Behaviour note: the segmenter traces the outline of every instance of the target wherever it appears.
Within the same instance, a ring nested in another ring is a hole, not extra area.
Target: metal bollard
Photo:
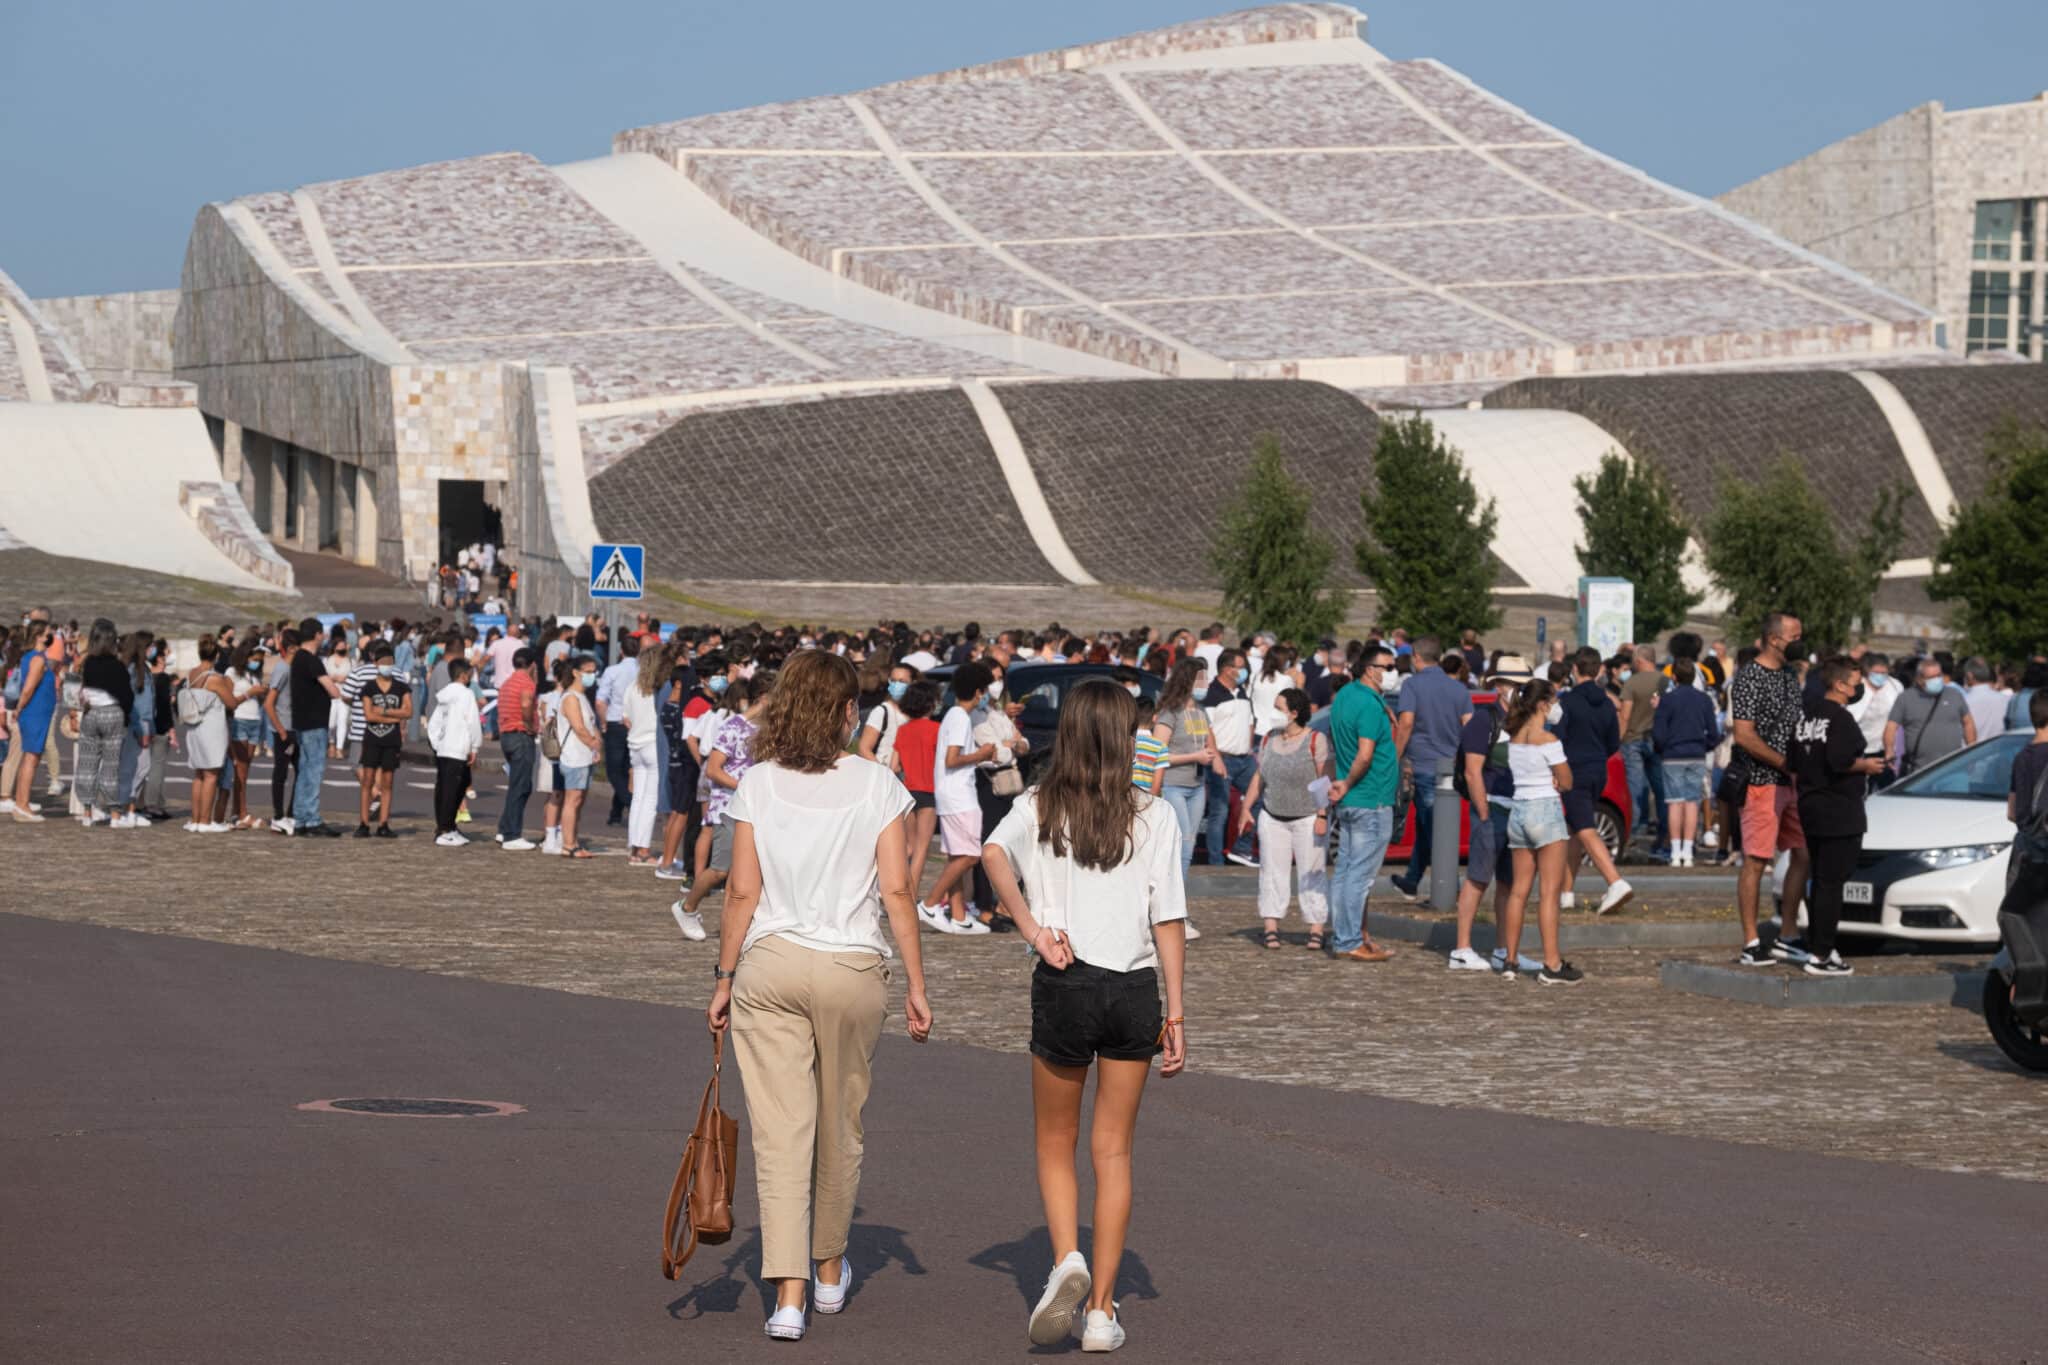
[[[1430,903],[1436,910],[1445,911],[1455,908],[1460,880],[1459,842],[1462,799],[1454,790],[1452,774],[1446,772],[1437,776],[1433,799],[1434,826],[1432,836]]]

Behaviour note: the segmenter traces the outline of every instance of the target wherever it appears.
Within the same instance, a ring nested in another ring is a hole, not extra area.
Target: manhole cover
[[[522,1106],[510,1103],[442,1098],[386,1097],[352,1097],[307,1102],[297,1106],[301,1111],[336,1112],[377,1116],[420,1117],[480,1117],[512,1115],[525,1112]]]

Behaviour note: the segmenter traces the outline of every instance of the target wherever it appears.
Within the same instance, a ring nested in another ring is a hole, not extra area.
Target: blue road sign
[[[1547,617],[1539,615],[1536,619],[1535,626],[1536,642],[1540,650],[1547,644]]]
[[[596,599],[638,599],[643,596],[644,580],[644,547],[636,544],[597,544],[592,548],[589,594]]]

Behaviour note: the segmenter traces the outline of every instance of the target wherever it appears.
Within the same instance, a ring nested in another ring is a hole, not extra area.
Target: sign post
[[[1603,658],[1612,657],[1622,644],[1633,641],[1634,630],[1634,590],[1631,580],[1615,577],[1580,577],[1578,584],[1578,635],[1582,644],[1589,644],[1598,649]]]

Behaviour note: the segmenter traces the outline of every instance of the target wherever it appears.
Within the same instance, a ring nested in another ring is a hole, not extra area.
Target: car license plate
[[[1873,900],[1873,884],[1862,882],[1847,882],[1843,888],[1843,900],[1845,904],[1862,905],[1871,905]]]

